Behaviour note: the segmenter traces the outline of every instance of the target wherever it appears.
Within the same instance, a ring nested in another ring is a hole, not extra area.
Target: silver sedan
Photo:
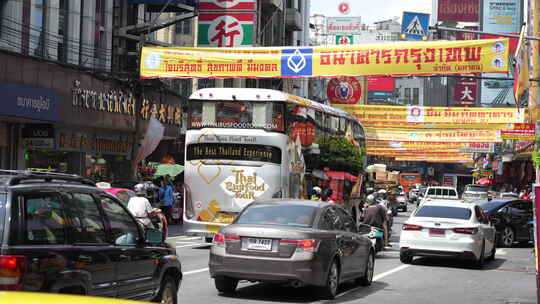
[[[340,281],[355,280],[359,285],[368,286],[372,283],[374,268],[374,252],[370,239],[366,236],[370,231],[370,226],[362,227],[362,231],[358,231],[354,221],[347,211],[338,205],[317,201],[291,200],[271,200],[262,202],[255,202],[247,206],[231,225],[225,227],[215,236],[210,253],[209,266],[211,277],[215,279],[215,285],[219,292],[232,293],[236,288],[239,280],[289,284],[295,287],[310,285],[320,286],[321,294],[324,298],[335,298]]]

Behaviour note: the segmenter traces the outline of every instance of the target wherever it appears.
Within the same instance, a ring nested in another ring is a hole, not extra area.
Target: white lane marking
[[[184,272],[183,271],[183,275],[187,275],[194,274],[207,271],[210,269],[208,268],[204,268],[200,269],[190,271]]]
[[[199,237],[192,237],[181,236],[177,237],[170,237],[167,239],[172,240],[179,241],[196,240],[200,240],[203,238]]]
[[[377,275],[373,277],[373,281],[376,281],[381,279],[389,275],[402,270],[411,266],[411,265],[404,264],[402,265],[397,267],[390,270]],[[338,298],[346,295],[359,290],[363,288],[361,287],[357,287],[337,295],[336,300]],[[327,303],[327,301],[325,301],[321,303]]]
[[[503,249],[497,249],[496,251],[496,255],[505,255],[508,253]]]
[[[191,247],[198,246],[202,246],[206,245],[207,246],[211,246],[211,243],[193,243],[193,244],[177,246],[174,247],[178,248]]]
[[[377,275],[373,277],[373,281],[376,281],[381,279],[391,274],[395,273],[404,269],[410,267],[410,265],[405,264],[400,266],[399,266],[390,270]]]

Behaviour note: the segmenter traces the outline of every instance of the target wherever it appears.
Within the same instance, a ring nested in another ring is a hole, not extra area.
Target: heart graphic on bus
[[[218,166],[205,166],[201,164],[202,165],[197,166],[197,172],[202,179],[209,185],[213,183],[221,174],[222,169]],[[215,171],[215,174],[209,178],[205,175],[208,171],[210,171],[213,170]],[[205,168],[205,172],[201,172],[201,168],[204,166]]]

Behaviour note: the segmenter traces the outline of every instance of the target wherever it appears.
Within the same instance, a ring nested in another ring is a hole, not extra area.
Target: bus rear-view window
[[[199,160],[230,160],[251,161],[266,162],[278,164],[281,164],[281,150],[277,147],[265,145],[233,144],[225,143],[201,143],[197,144],[192,144],[187,146],[186,161]]]
[[[275,225],[292,226],[311,227],[318,209],[316,207],[295,205],[290,206],[274,205],[260,204],[256,204],[249,207],[240,215],[236,221],[236,224],[264,224]]]
[[[416,212],[415,217],[425,217],[444,218],[455,219],[466,220],[470,219],[471,215],[471,210],[467,208],[454,207],[442,206],[423,206]]]

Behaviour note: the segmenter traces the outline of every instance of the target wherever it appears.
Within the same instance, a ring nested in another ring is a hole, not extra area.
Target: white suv
[[[456,188],[444,186],[431,186],[433,187],[428,187],[422,199],[421,204],[428,201],[445,199],[443,200],[459,200],[458,192],[457,192]]]

